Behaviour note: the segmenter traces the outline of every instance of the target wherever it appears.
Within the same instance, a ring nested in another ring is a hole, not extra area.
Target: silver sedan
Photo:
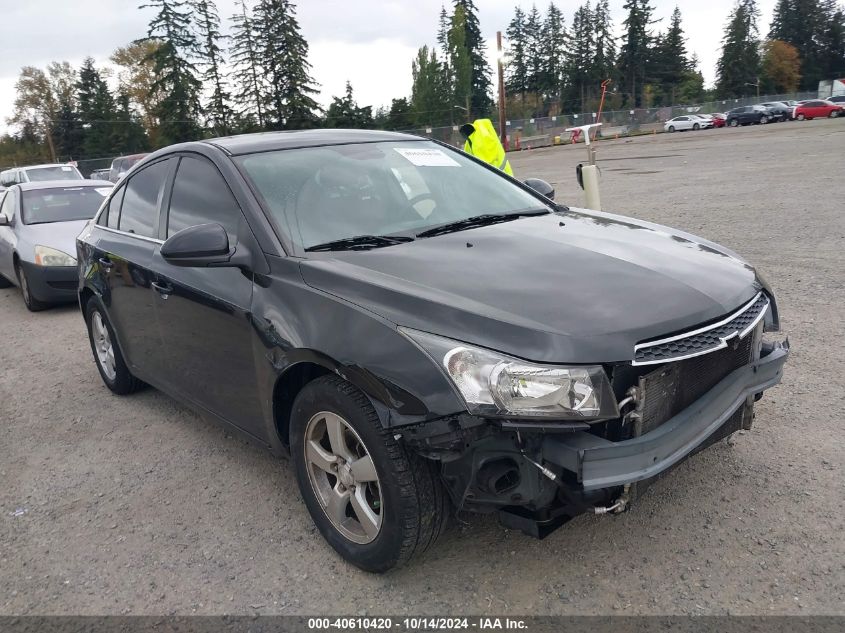
[[[52,304],[76,301],[78,282],[75,239],[89,220],[93,217],[113,186],[109,181],[74,180],[37,182],[14,185],[0,194],[0,287],[20,286],[27,309],[34,311],[42,310]]]

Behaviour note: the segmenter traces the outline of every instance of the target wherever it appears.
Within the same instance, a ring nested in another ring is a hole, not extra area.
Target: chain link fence
[[[601,120],[602,126],[597,133],[601,139],[661,132],[666,121],[677,116],[694,113],[704,114],[723,113],[737,107],[771,102],[808,100],[817,98],[817,92],[793,93],[711,101],[694,105],[683,105],[608,111],[602,112]],[[566,129],[596,122],[599,114],[595,111],[506,121],[507,149],[512,150],[571,143],[571,135]],[[459,125],[421,128],[404,131],[438,140],[462,148],[465,141],[459,132]],[[498,117],[493,116],[494,127],[498,128]]]

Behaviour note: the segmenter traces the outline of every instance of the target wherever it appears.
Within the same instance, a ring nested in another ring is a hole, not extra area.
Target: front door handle
[[[108,258],[102,257],[98,259],[99,264],[105,269],[107,270],[111,269],[114,265]]]
[[[162,299],[167,299],[173,291],[173,287],[167,284],[161,284],[157,282],[152,282],[151,285],[154,290],[159,293]]]

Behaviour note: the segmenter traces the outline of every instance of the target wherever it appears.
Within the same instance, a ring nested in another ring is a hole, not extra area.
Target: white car
[[[0,185],[7,187],[17,184],[32,182],[37,182],[59,180],[83,180],[83,176],[74,165],[66,164],[44,164],[24,167],[17,167],[8,169],[0,172]]]
[[[713,121],[708,121],[696,115],[682,115],[669,120],[664,125],[664,132],[671,132],[687,130],[698,130],[707,127],[713,127]]]

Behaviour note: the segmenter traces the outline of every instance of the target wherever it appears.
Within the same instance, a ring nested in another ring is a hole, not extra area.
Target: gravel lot
[[[0,606],[0,614],[402,614],[621,614],[845,614],[845,495],[843,454],[845,267],[842,189],[845,158],[845,120],[823,120],[608,141],[599,144],[604,209],[679,227],[729,246],[760,268],[778,292],[784,328],[794,348],[784,381],[758,404],[755,428],[696,456],[654,485],[631,511],[619,517],[580,517],[541,542],[501,528],[493,518],[467,517],[417,564],[381,577],[363,573],[341,561],[319,536],[300,500],[291,467],[151,389],[127,398],[112,396],[97,376],[79,311],[72,306],[27,314],[17,290],[0,290]],[[584,198],[574,183],[574,166],[586,156],[583,146],[527,151],[510,157],[518,176],[540,176],[557,185],[559,201],[578,206]]]

